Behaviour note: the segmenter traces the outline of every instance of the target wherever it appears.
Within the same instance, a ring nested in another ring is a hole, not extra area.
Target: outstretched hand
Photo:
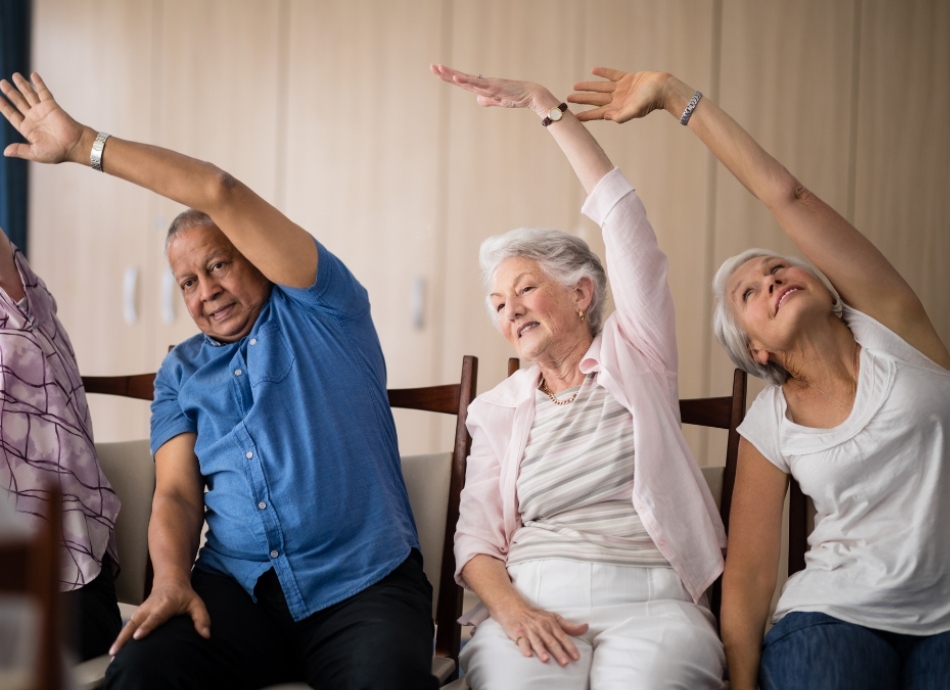
[[[46,163],[59,163],[69,160],[82,161],[82,140],[85,128],[77,122],[58,105],[38,73],[31,74],[32,83],[17,72],[12,76],[13,84],[5,79],[0,80],[0,90],[6,98],[0,98],[0,111],[10,124],[29,142],[9,144],[4,151],[5,156]]]
[[[530,108],[541,114],[558,103],[549,103],[552,97],[545,99],[544,96],[549,93],[544,87],[532,82],[478,76],[469,74],[441,65],[430,65],[430,70],[442,80],[475,94],[477,104],[488,107]]]
[[[606,81],[587,81],[574,84],[575,93],[569,94],[567,101],[574,103],[596,106],[595,108],[577,113],[577,118],[582,121],[601,119],[622,123],[634,118],[644,117],[654,110],[664,108],[664,88],[668,74],[657,72],[625,72],[611,68],[597,67],[592,70],[593,75],[603,77]]]

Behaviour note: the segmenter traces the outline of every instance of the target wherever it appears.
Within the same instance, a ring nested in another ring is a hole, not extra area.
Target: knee
[[[186,662],[187,650],[193,643],[202,639],[195,631],[189,618],[182,617],[171,620],[142,639],[132,639],[125,644],[110,664],[106,672],[105,687],[126,690],[164,689],[181,687],[181,673],[191,665]]]

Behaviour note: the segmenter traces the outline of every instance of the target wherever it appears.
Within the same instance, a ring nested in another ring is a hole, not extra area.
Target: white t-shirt
[[[934,634],[950,630],[950,374],[871,317],[845,306],[844,319],[862,347],[858,385],[853,408],[847,420],[833,429],[806,428],[788,420],[782,387],[769,386],[756,399],[738,431],[778,468],[794,477],[816,506],[815,528],[809,537],[805,570],[793,575],[785,584],[774,618],[775,622],[791,611],[822,612],[845,621],[877,629],[908,634]]]

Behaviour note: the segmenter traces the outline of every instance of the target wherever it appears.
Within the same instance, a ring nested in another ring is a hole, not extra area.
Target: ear
[[[575,286],[573,292],[575,300],[575,304],[576,310],[581,311],[586,313],[592,301],[594,292],[594,283],[590,277],[585,276],[581,278]]]
[[[769,362],[769,352],[765,349],[760,347],[753,342],[749,342],[748,348],[753,360],[762,366],[767,366]]]

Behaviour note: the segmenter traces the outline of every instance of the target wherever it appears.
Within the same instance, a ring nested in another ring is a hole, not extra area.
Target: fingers
[[[210,616],[205,606],[200,598],[196,596],[189,606],[189,613],[193,621],[195,629],[203,638],[210,639],[210,625],[211,623]]]
[[[577,119],[582,122],[602,119],[607,120],[611,119],[609,116],[609,110],[606,106],[584,111],[580,111],[576,113]]]
[[[22,122],[24,116],[29,109],[29,105],[18,90],[7,80],[4,79],[0,81],[0,90],[8,101],[7,106],[12,112],[15,112],[19,122]],[[13,120],[4,109],[4,113],[10,123],[16,125]]]
[[[114,642],[110,648],[108,654],[114,657],[121,649],[132,637],[138,626],[131,619],[122,629]]]
[[[578,636],[586,633],[589,628],[589,624],[585,623],[576,623],[569,621],[558,614],[555,614],[555,617],[562,630],[568,635],[573,636]]]
[[[573,85],[573,89],[576,91],[594,92],[605,93],[610,93],[614,91],[617,85],[610,81],[584,81],[582,82],[578,82]]]
[[[539,660],[545,663],[553,656],[559,665],[566,666],[570,661],[579,659],[579,654],[573,642],[559,629],[555,632],[542,628],[538,630],[529,630],[526,637],[530,643],[532,652],[537,656]]]
[[[35,91],[29,81],[25,79],[20,73],[13,73],[13,79],[14,83],[17,87],[30,107],[35,105],[40,101]]]
[[[586,105],[603,106],[609,104],[612,100],[612,95],[604,93],[572,93],[567,96],[568,102]]]
[[[51,100],[55,100],[42,78],[36,71],[31,74],[31,79],[35,88],[38,97],[40,101]]]
[[[590,71],[595,75],[614,81],[618,81],[627,73],[623,71],[611,68],[601,67],[595,67]]]

